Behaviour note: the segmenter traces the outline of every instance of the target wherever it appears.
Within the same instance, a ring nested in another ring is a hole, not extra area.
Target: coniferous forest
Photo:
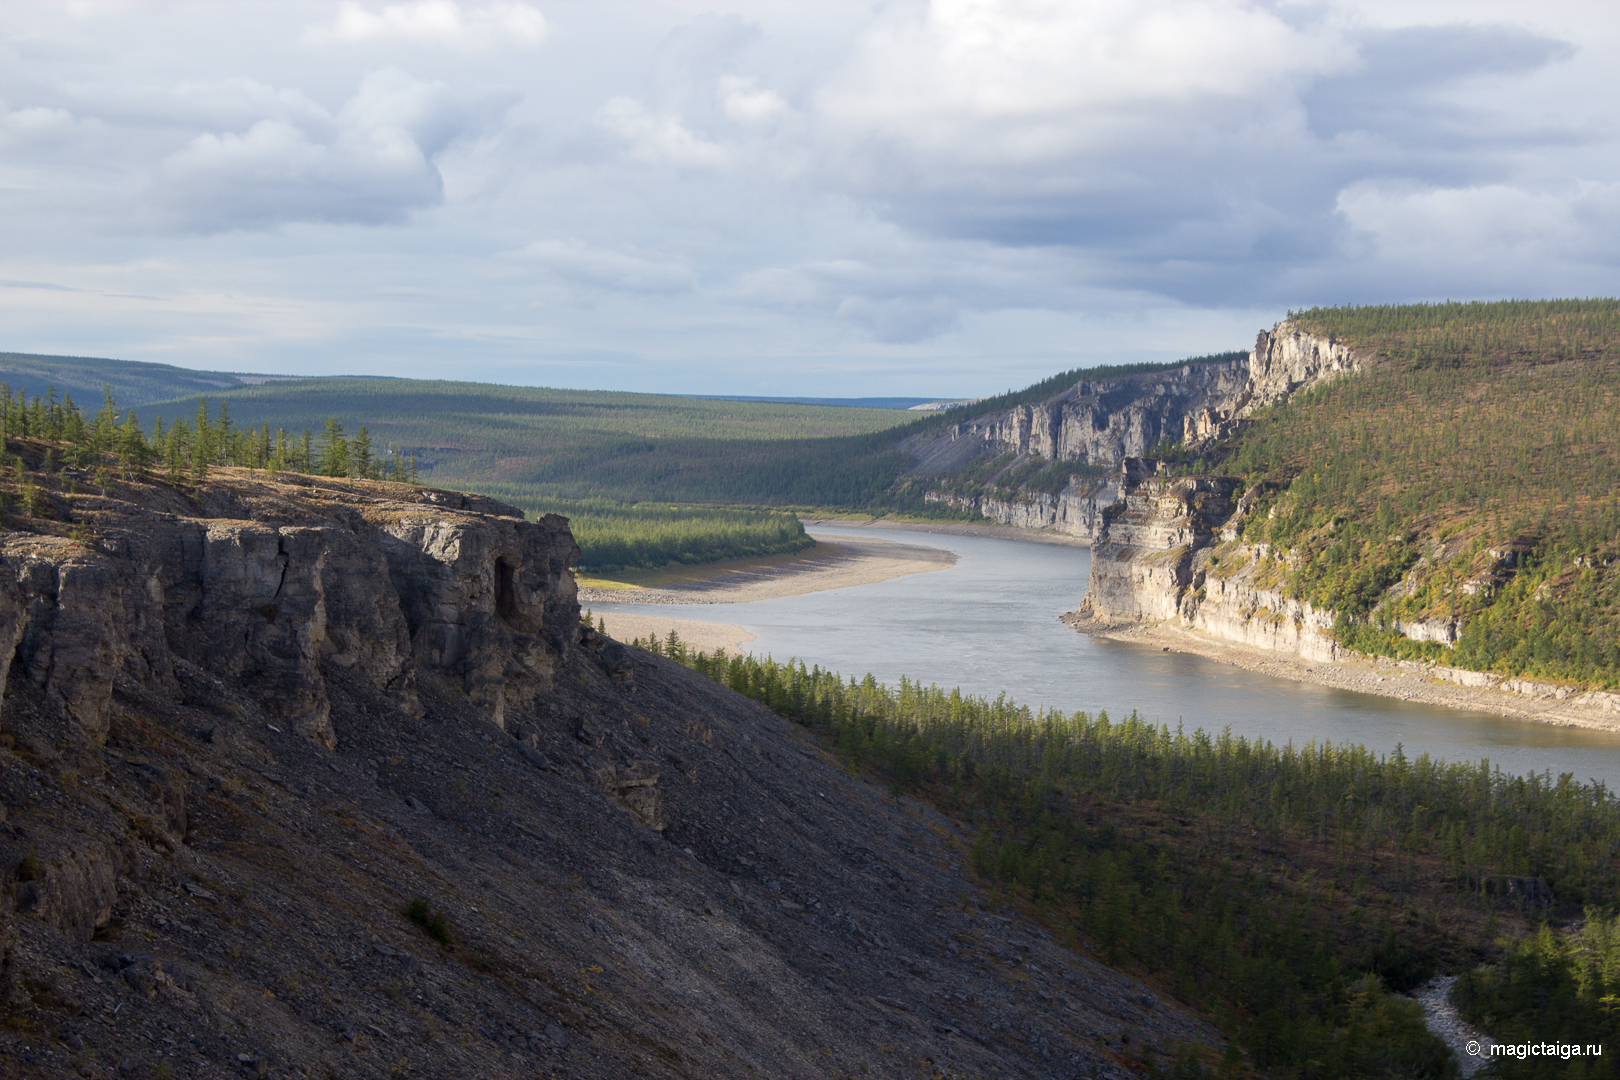
[[[846,766],[982,826],[970,854],[976,872],[1062,937],[1148,979],[1212,1017],[1233,1044],[1226,1060],[1163,1062],[1166,1075],[1246,1075],[1248,1067],[1282,1077],[1444,1077],[1456,1075],[1456,1064],[1407,994],[1444,968],[1465,971],[1455,997],[1465,1017],[1486,1026],[1498,1040],[1606,1044],[1604,1056],[1557,1062],[1559,1077],[1617,1076],[1615,1000],[1620,991],[1620,802],[1601,784],[1578,784],[1572,775],[1510,776],[1488,766],[1373,753],[1356,744],[1280,746],[1221,733],[1176,730],[1132,716],[1053,712],[909,682],[890,688],[795,662],[690,652],[674,635],[640,643],[759,701],[818,737]],[[1551,886],[1559,908],[1521,897],[1514,884],[1539,878]],[[1546,1076],[1547,1063],[1505,1059],[1494,1066],[1502,1076]]]

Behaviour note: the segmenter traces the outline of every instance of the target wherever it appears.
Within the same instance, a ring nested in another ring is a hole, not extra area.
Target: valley
[[[1447,1075],[1456,1065],[1405,993],[1450,973],[1465,1017],[1500,1034],[1534,1029],[1533,986],[1558,988],[1557,1032],[1601,1040],[1607,979],[1580,966],[1609,949],[1617,833],[1617,402],[1610,300],[1298,311],[1242,352],[1060,375],[1019,391],[918,417],[879,410],[366,380],[226,386],[207,403],[71,408],[50,396],[5,397],[3,633],[13,653],[0,704],[0,772],[11,875],[0,1047],[25,1073],[383,1075],[403,1059],[476,1075],[911,1075]],[[459,474],[478,495],[421,484]]]

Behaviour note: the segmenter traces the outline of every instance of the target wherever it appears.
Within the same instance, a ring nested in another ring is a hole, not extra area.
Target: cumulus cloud
[[[1299,82],[1343,66],[1349,61],[1336,33],[1291,26],[1270,9],[1252,4],[1202,0],[936,0],[924,9],[900,8],[865,34],[844,69],[816,98],[822,118],[850,139],[871,139],[921,155],[1017,168],[1108,148],[1155,141],[1172,128],[1211,123],[1245,113],[1282,90],[1286,100]]]
[[[789,111],[788,103],[775,90],[757,87],[757,79],[732,75],[722,77],[718,83],[717,93],[723,110],[728,117],[741,123],[756,124],[773,120]]]
[[[1473,22],[1413,27],[1411,12],[1357,0],[907,0],[903,3],[802,5],[740,0],[721,15],[650,0],[548,6],[542,0],[333,0],[323,5],[112,5],[83,20],[55,5],[0,5],[0,184],[10,228],[0,276],[24,282],[91,280],[73,268],[129,260],[127,292],[159,262],[208,291],[234,265],[239,296],[284,266],[289,305],[362,311],[416,288],[388,324],[424,325],[424,356],[458,323],[484,341],[563,341],[618,355],[874,356],[970,353],[993,365],[1018,349],[1069,365],[1114,348],[1075,330],[1083,312],[1109,312],[1120,327],[1163,311],[1260,311],[1316,302],[1446,295],[1597,293],[1610,288],[1618,250],[1616,140],[1603,102],[1614,98],[1620,34],[1573,5],[1524,7],[1515,27],[1487,25],[1493,9],[1446,5]],[[288,237],[238,236],[295,223],[406,223],[409,229],[288,229]],[[413,72],[368,72],[393,54],[409,56]],[[168,233],[219,234],[176,248]],[[583,302],[535,306],[535,292]],[[535,63],[535,43],[567,37]]]
[[[595,116],[598,127],[624,140],[626,155],[634,160],[686,169],[710,169],[726,165],[733,157],[726,148],[691,131],[678,116],[654,113],[637,100],[620,95],[610,100]]]
[[[818,177],[920,235],[1072,249],[1090,283],[1138,289],[1190,303],[1247,303],[1267,294],[1290,267],[1345,255],[1340,192],[1367,180],[1405,178],[1434,186],[1473,187],[1501,176],[1504,164],[1480,148],[1519,150],[1570,141],[1570,132],[1531,122],[1516,132],[1485,109],[1457,106],[1458,88],[1524,75],[1570,58],[1569,45],[1525,30],[1460,25],[1372,30],[1342,19],[1322,21],[1304,8],[1231,0],[935,0],[927,5],[885,8],[810,98]]]
[[[494,123],[512,102],[502,95],[469,98],[455,94],[441,83],[418,81],[393,68],[371,74],[334,116],[305,99],[294,100],[299,107],[253,122],[244,132],[202,133],[160,164],[149,197],[164,226],[196,232],[270,228],[297,220],[373,224],[401,221],[412,211],[440,202],[444,185],[434,159],[454,141],[480,133]]]
[[[1308,139],[1298,92],[1314,80],[1351,66],[1356,55],[1338,31],[1320,24],[1293,24],[1271,6],[1232,0],[938,0],[924,7],[895,7],[876,20],[811,99],[821,177],[928,235],[976,238],[1000,244],[1078,246],[1122,258],[1127,276],[1186,241],[1230,251],[1252,248],[1305,197],[1290,172],[1255,168],[1268,155],[1296,155]],[[1331,190],[1316,189],[1318,224],[1331,213]],[[1257,212],[1281,199],[1277,214]]]
[[[513,260],[543,268],[565,282],[593,287],[644,293],[669,293],[689,291],[695,286],[695,276],[687,264],[676,260],[649,258],[633,253],[593,247],[575,239],[548,239],[533,242],[507,256]]]
[[[306,37],[311,41],[344,43],[377,40],[395,40],[457,48],[482,49],[500,45],[533,46],[546,39],[548,25],[540,10],[515,0],[500,0],[480,5],[464,7],[453,0],[415,0],[409,3],[385,5],[376,13],[351,0],[342,4],[333,22],[307,28]]]

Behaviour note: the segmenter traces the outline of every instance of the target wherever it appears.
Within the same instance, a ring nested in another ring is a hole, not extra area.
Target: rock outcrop
[[[1018,528],[1048,530],[1088,540],[1096,538],[1105,510],[1117,501],[1119,486],[1112,480],[1096,481],[1075,477],[1056,495],[1037,492],[1025,492],[1011,498],[993,493],[962,495],[946,492],[931,492],[928,499],[962,510],[975,511],[994,521]]]
[[[1128,458],[1121,469],[1119,501],[1108,509],[1094,544],[1086,595],[1065,621],[1078,630],[1107,632],[1155,622],[1203,632],[1216,639],[1320,662],[1346,658],[1332,634],[1336,614],[1285,594],[1293,556],[1244,539],[1244,524],[1258,493],[1252,489],[1239,495],[1240,481],[1230,477],[1168,477],[1150,460]],[[1415,661],[1387,661],[1423,678],[1566,706],[1564,711],[1524,713],[1557,723],[1589,723],[1608,728],[1620,713],[1620,694]],[[1455,619],[1391,620],[1391,629],[1415,641],[1454,645],[1461,629]],[[1518,557],[1512,551],[1490,551],[1500,565]]]
[[[10,532],[0,542],[0,645],[11,639],[10,670],[35,685],[87,738],[104,738],[114,683],[121,675],[152,689],[174,690],[177,658],[243,686],[270,716],[329,749],[334,739],[322,664],[352,669],[411,709],[418,675],[455,680],[497,725],[511,700],[528,701],[549,681],[556,656],[574,630],[573,541],[561,517],[526,523],[517,509],[480,499],[478,512],[405,496],[408,488],[363,496],[334,485],[299,487],[263,482],[218,487],[197,507],[95,500],[93,540]]]
[[[901,447],[916,457],[915,476],[943,476],[986,455],[1013,455],[1006,472],[1033,458],[1116,469],[1128,458],[1143,457],[1160,443],[1179,443],[1193,450],[1230,435],[1256,410],[1374,363],[1374,353],[1306,332],[1286,321],[1258,335],[1254,349],[1244,358],[1191,363],[1159,371],[1082,381],[1048,400],[987,414],[907,441]],[[967,493],[940,488],[927,497],[1010,525],[1048,529],[1095,541],[1105,508],[1119,500],[1119,488],[1093,476],[1076,476],[1059,495],[1025,492],[1011,498],[996,492],[994,479],[981,490]]]
[[[12,656],[0,713],[0,947],[0,1076],[139,1076],[752,1077],[1145,1075],[1184,1044],[1214,1044],[1214,1031],[1183,1007],[1058,941],[1036,921],[1007,908],[995,914],[965,865],[976,830],[853,776],[784,719],[690,670],[605,638],[581,625],[569,563],[577,550],[562,518],[528,522],[499,503],[406,486],[223,473],[189,491],[135,479],[88,496],[61,477],[37,477],[48,512],[0,536],[0,641]],[[12,439],[9,448],[37,461],[39,448]]]
[[[1075,624],[1082,629],[1148,621],[1169,621],[1228,640],[1320,660],[1333,660],[1338,647],[1330,635],[1334,614],[1285,596],[1282,585],[1287,566],[1264,545],[1245,544],[1241,538],[1244,517],[1255,493],[1239,493],[1241,481],[1230,477],[1170,477],[1158,474],[1153,462],[1127,458],[1121,472],[1121,502],[1109,510],[1104,527],[1093,547],[1091,573]]]

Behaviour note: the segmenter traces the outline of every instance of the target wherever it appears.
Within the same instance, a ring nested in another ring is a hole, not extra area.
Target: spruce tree
[[[349,446],[344,434],[342,426],[335,416],[328,416],[321,438],[320,473],[332,477],[345,477],[349,475],[351,462]]]
[[[374,458],[367,428],[363,424],[351,444],[350,451],[353,469],[356,476],[362,479],[374,479]]]

